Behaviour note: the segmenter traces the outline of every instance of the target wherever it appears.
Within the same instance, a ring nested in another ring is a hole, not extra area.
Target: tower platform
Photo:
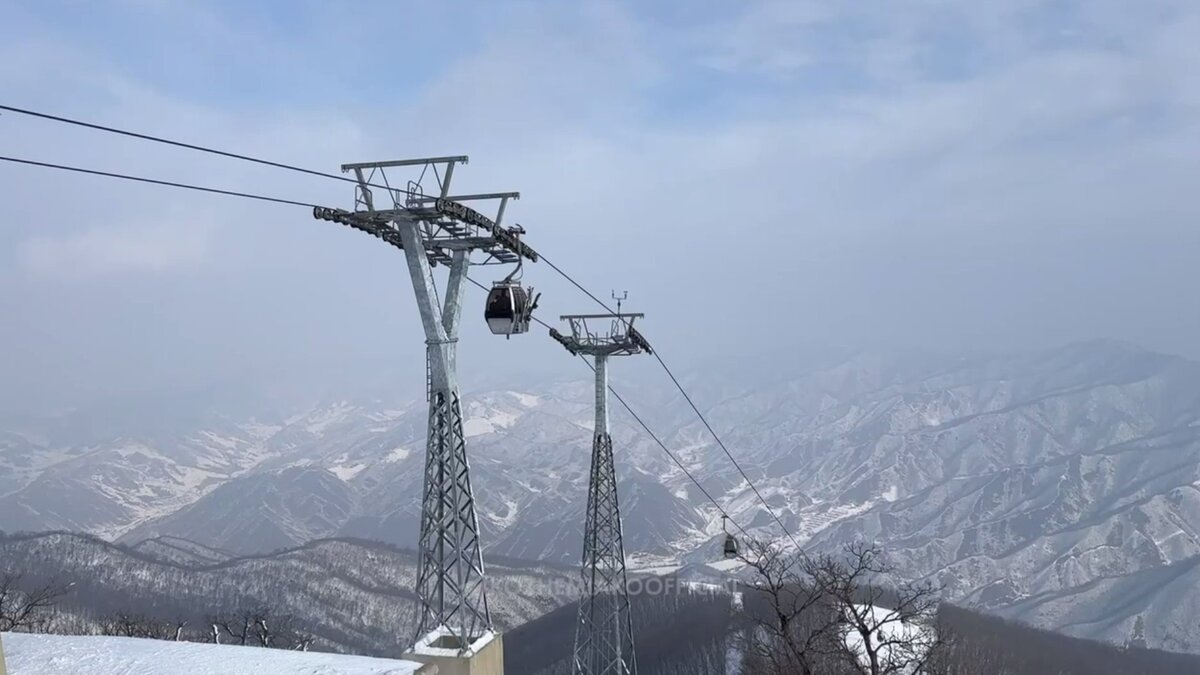
[[[404,659],[435,666],[437,675],[504,675],[504,659],[502,635],[498,632],[488,631],[471,643],[465,651],[460,651],[459,638],[449,630],[437,629],[427,634],[408,652],[403,655]]]

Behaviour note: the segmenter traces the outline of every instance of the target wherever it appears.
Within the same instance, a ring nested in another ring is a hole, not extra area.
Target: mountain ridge
[[[1200,474],[1200,363],[1100,339],[1032,352],[962,357],[860,353],[823,367],[784,362],[761,385],[755,376],[706,378],[698,371],[683,374],[693,397],[780,518],[806,547],[829,550],[858,537],[878,540],[904,575],[943,583],[950,597],[1006,616],[1035,615],[1037,625],[1065,624],[1072,589],[1093,608],[1105,603],[1083,588],[1091,579],[1142,579],[1140,572],[1166,567],[1200,553]],[[0,468],[23,456],[29,465],[8,486],[0,481],[0,523],[89,530],[129,543],[171,534],[240,553],[342,534],[400,544],[416,542],[426,412],[424,400],[362,401],[350,398],[281,415],[269,423],[223,417],[215,428],[174,429],[163,443],[95,441],[82,450],[0,439]],[[463,396],[480,528],[489,553],[572,563],[578,560],[591,433],[591,385],[584,377],[527,390],[492,389]],[[626,547],[636,568],[694,560],[723,535],[719,515],[624,411],[614,406],[612,429],[626,524]],[[615,373],[616,383],[661,438],[734,517],[757,536],[780,539],[782,532],[706,431],[666,384]],[[1200,652],[1200,628],[1146,636]],[[96,523],[50,508],[70,489]],[[1119,642],[1135,616],[1123,615],[1117,625],[1079,633]],[[1183,622],[1193,610],[1162,606],[1145,609]],[[132,486],[133,501],[115,500]]]
[[[314,541],[302,546],[199,565],[109,542],[91,535],[63,532],[0,535],[0,574],[11,573],[30,579],[69,584],[66,595],[59,601],[51,629],[89,633],[113,613],[147,613],[162,619],[184,619],[194,626],[203,626],[207,616],[265,605],[275,614],[293,616],[319,639],[323,650],[397,656],[409,646],[419,612],[413,589],[416,575],[416,553],[384,544],[343,538]],[[501,630],[514,627],[558,607],[577,592],[577,570],[565,566],[487,556],[493,619]]]

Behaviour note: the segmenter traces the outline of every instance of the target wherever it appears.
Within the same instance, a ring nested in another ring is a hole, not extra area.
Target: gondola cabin
[[[738,544],[736,538],[732,534],[728,532],[727,526],[728,516],[723,514],[722,517],[722,528],[725,534],[723,546],[723,551],[725,559],[732,559],[738,557]]]
[[[725,558],[728,559],[736,558],[738,555],[738,547],[736,539],[732,534],[726,534],[723,549]]]
[[[485,319],[492,334],[508,336],[527,332],[535,301],[531,297],[531,293],[519,284],[510,282],[496,282],[489,293],[485,309]]]

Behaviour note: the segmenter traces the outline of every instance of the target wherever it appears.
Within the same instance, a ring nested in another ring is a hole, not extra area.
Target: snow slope
[[[364,657],[222,645],[202,644],[101,636],[66,636],[14,633],[5,633],[3,640],[10,675],[177,675],[181,673],[198,675],[413,675],[421,665],[413,662]]]

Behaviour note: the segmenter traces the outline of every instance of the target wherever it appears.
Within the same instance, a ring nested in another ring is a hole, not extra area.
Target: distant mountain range
[[[1039,352],[965,358],[911,354],[865,355],[819,367],[800,367],[784,361],[750,374],[721,363],[722,372],[686,372],[684,383],[777,514],[807,548],[827,549],[861,536],[880,543],[904,576],[936,579],[956,601],[1074,635],[1123,643],[1142,616],[1148,646],[1200,652],[1200,409],[1200,364],[1114,342],[1090,342]],[[257,554],[331,536],[353,536],[410,546],[415,542],[426,419],[425,402],[350,399],[271,414],[194,411],[172,415],[147,410],[146,419],[113,424],[84,413],[8,421],[0,431],[0,530],[66,529],[131,543],[175,535],[213,549],[162,555]],[[591,387],[584,370],[580,380],[466,393],[467,434],[480,520],[489,554],[573,564],[580,552],[591,421]],[[614,430],[627,549],[640,567],[713,559],[721,532],[720,515],[638,426],[614,405]],[[741,524],[762,537],[781,538],[779,528],[689,409],[661,381],[639,380],[636,387],[615,381],[654,430]]]

